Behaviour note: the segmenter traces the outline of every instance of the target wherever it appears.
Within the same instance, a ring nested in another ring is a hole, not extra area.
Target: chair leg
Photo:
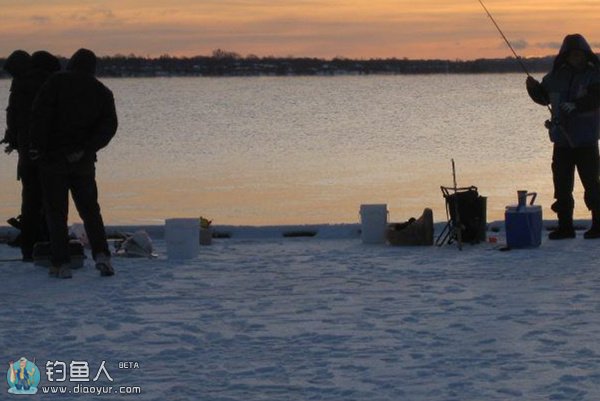
[[[449,239],[450,235],[452,231],[450,222],[448,222],[444,227],[440,234],[439,235],[436,240],[436,244],[437,246],[441,246],[445,244]]]

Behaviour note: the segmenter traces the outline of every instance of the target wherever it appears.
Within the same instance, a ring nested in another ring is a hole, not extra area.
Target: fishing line
[[[485,5],[482,0],[478,0],[488,16],[491,20],[498,31],[510,49],[523,70],[529,78],[531,76],[528,70],[522,61],[521,57],[517,54],[510,42],[505,35]]]
[[[482,0],[477,0],[483,8],[490,19],[512,52],[515,58],[527,76],[532,78],[528,70],[523,62],[521,58],[516,52],[510,42],[505,35],[499,26],[494,18],[485,5]],[[562,125],[558,124],[557,125],[562,134],[568,142],[571,147],[574,147],[572,140]],[[554,114],[551,106],[548,103],[547,108],[550,113],[554,119]]]

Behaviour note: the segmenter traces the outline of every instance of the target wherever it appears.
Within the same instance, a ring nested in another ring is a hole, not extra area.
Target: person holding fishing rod
[[[584,37],[579,34],[572,34],[565,37],[559,52],[554,61],[552,69],[543,79],[541,83],[529,75],[526,81],[527,91],[534,102],[552,108],[552,119],[546,123],[553,145],[552,169],[555,201],[551,207],[558,217],[558,228],[549,233],[549,239],[554,240],[566,239],[575,237],[573,222],[574,199],[573,195],[575,168],[585,189],[584,200],[592,215],[592,224],[590,229],[583,234],[585,239],[600,238],[600,159],[598,143],[600,136],[600,61]]]

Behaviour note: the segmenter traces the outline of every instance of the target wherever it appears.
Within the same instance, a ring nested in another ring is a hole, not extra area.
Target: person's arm
[[[587,90],[587,94],[580,98],[575,100],[574,103],[577,111],[581,112],[585,112],[594,110],[600,108],[600,82],[589,84]]]
[[[9,101],[8,106],[6,109],[6,128],[4,136],[0,143],[8,145],[5,148],[5,153],[10,153],[17,148],[17,137],[16,132],[14,128],[16,123],[15,116],[14,107],[11,107],[15,95],[11,92],[9,96]]]
[[[103,94],[105,99],[103,103],[99,119],[95,125],[93,134],[90,139],[90,140],[86,145],[86,150],[96,152],[108,145],[116,133],[118,126],[118,121],[115,103],[113,95],[111,91],[105,88],[103,88],[106,92]]]
[[[31,118],[30,135],[30,156],[34,159],[39,157],[47,151],[51,133],[51,130],[54,125],[54,120],[57,107],[56,94],[56,80],[50,79],[41,88],[33,103]]]
[[[545,106],[549,104],[550,102],[549,96],[547,92],[541,83],[534,79],[533,77],[529,76],[526,81],[526,87],[529,95],[534,102],[541,105]]]
[[[29,117],[29,105],[27,97],[22,84],[15,84],[13,83],[9,97],[8,105],[6,111],[6,130],[2,143],[6,143],[8,145],[5,151],[9,153],[13,150],[18,148],[19,129],[26,125],[26,122]]]

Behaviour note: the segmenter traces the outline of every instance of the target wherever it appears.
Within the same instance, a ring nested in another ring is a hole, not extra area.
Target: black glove
[[[535,91],[536,90],[541,86],[540,82],[530,76],[528,76],[526,80],[526,83],[527,89]]]
[[[10,139],[11,135],[11,131],[7,129],[6,129],[4,137],[0,142],[0,144],[7,144],[7,145],[4,149],[5,154],[9,154],[11,153],[17,148],[17,144],[15,143],[11,143]]]
[[[30,149],[29,152],[29,156],[30,160],[34,161],[39,159],[41,155],[39,151],[36,149]]]
[[[85,152],[83,151],[85,150],[77,150],[79,151],[75,151],[66,155],[67,161],[70,163],[75,163],[79,161],[83,158]]]
[[[567,114],[570,114],[576,111],[577,109],[575,103],[571,102],[563,102],[565,103],[561,103],[560,106],[561,110]]]

